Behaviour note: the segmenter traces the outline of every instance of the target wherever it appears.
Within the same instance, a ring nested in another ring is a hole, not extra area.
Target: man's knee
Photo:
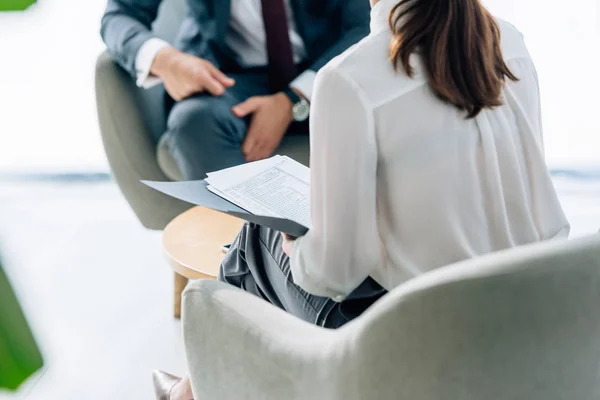
[[[238,118],[232,113],[230,103],[224,99],[220,98],[205,96],[201,96],[184,100],[175,104],[169,115],[168,122],[168,130],[173,137],[172,139],[178,142],[185,142],[190,141],[196,143],[214,142],[220,139],[230,142],[239,142],[243,139],[245,127],[244,121]]]

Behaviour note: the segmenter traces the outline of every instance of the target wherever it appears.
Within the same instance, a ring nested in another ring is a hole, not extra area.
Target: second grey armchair
[[[165,143],[157,140],[166,129],[166,118],[164,106],[164,92],[160,87],[147,90],[138,88],[132,77],[116,64],[106,51],[99,56],[96,67],[96,95],[99,124],[104,146],[113,175],[123,194],[141,222],[147,228],[160,231],[175,217],[192,206],[157,192],[140,183],[139,180],[152,180],[163,181],[180,179],[181,175],[170,155]],[[185,13],[186,7],[186,0],[164,0],[153,28],[153,34],[172,43]],[[307,135],[286,137],[277,153],[289,156],[308,165],[309,147]]]
[[[143,185],[140,180],[168,181],[180,179],[181,175],[164,142],[157,140],[166,129],[166,116],[164,104],[164,91],[159,87],[147,90],[138,88],[132,77],[116,64],[108,53],[104,52],[98,57],[95,80],[98,117],[104,148],[114,177],[121,191],[143,226],[153,230],[163,230],[170,221],[191,207],[191,205],[159,193]],[[153,31],[156,36],[172,43],[185,13],[186,7],[186,0],[163,0],[157,19],[153,26]],[[277,152],[291,157],[308,165],[309,149],[308,135],[286,137]],[[175,318],[180,316],[180,295],[187,282],[182,276],[175,274]]]
[[[157,139],[166,129],[166,117],[164,107],[164,94],[161,88],[146,90],[138,88],[133,78],[114,62],[108,52],[104,52],[98,59],[96,67],[96,95],[99,124],[105,150],[113,175],[123,194],[142,224],[147,228],[160,231],[175,217],[191,206],[164,195],[144,186],[139,181],[143,179],[163,181],[170,180],[157,161]],[[156,35],[168,41],[172,41],[176,34],[176,30],[185,13],[185,0],[169,0],[163,2],[153,30]]]

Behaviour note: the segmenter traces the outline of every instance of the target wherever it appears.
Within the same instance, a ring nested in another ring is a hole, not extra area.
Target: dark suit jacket
[[[370,8],[368,0],[291,0],[299,32],[304,40],[308,55],[308,69],[317,71],[332,59],[363,38],[369,33],[369,18]],[[237,57],[225,45],[224,40],[230,17],[230,0],[188,0],[187,16],[182,24],[175,46],[183,51],[209,60],[225,71],[237,67]],[[108,0],[107,8],[102,20],[101,35],[114,59],[131,74],[135,76],[135,59],[138,51],[144,42],[152,37],[151,26],[157,15],[158,8],[162,0]]]

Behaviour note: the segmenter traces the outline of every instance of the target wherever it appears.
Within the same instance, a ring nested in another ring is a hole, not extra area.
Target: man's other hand
[[[165,88],[171,97],[177,101],[182,100],[196,93],[208,92],[215,96],[219,96],[225,93],[225,90],[235,84],[234,80],[228,77],[212,64],[208,61],[182,52],[170,46],[164,48],[159,51],[154,60],[150,70],[151,74],[157,76],[163,80]]]
[[[242,151],[247,162],[257,161],[270,157],[278,147],[292,121],[292,103],[288,97],[283,93],[276,93],[278,94],[267,96],[253,97],[238,105],[233,108],[233,112],[237,117],[242,118],[252,114],[252,120],[242,147]]]

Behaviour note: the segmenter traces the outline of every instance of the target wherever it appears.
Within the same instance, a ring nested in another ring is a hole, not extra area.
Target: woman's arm
[[[291,265],[294,281],[309,293],[341,300],[362,283],[380,262],[380,241],[377,227],[376,208],[377,151],[372,111],[362,90],[336,67],[329,65],[320,72],[315,83],[310,129],[311,133],[311,206],[312,228],[306,235],[295,242],[291,260]]]

